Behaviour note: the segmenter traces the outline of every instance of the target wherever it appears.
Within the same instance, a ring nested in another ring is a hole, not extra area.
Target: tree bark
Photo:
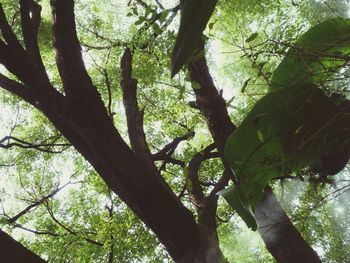
[[[32,263],[42,263],[46,262],[46,261],[42,259],[19,243],[4,232],[0,230],[0,262],[5,262],[3,263],[10,262]]]
[[[255,215],[259,225],[258,230],[267,248],[277,261],[283,263],[298,263],[302,262],[315,263],[320,263],[321,261],[316,253],[302,237],[283,210],[281,206],[270,188],[266,188],[262,199],[255,210]]]
[[[274,195],[271,193],[268,198],[269,202],[262,200],[258,205],[256,218],[259,226],[259,232],[266,246],[274,258],[279,262],[305,262],[300,260],[300,251],[311,260],[314,260],[309,262],[320,262],[316,253],[312,248],[302,237],[278,202]],[[188,67],[190,72],[191,80],[199,84],[200,88],[194,89],[196,101],[190,105],[199,109],[206,119],[208,124],[208,127],[214,139],[214,141],[221,156],[228,175],[224,175],[219,186],[216,190],[219,191],[227,185],[230,178],[235,180],[233,175],[224,158],[224,151],[225,143],[228,137],[236,128],[230,119],[226,107],[225,101],[216,88],[208,68],[207,62],[204,56],[198,60],[189,64]],[[271,239],[267,233],[260,231],[261,227],[263,228],[271,223],[271,220],[276,220],[276,218],[271,218],[262,215],[269,215],[271,214],[278,215],[278,222],[282,223],[283,229],[277,225],[272,225],[270,229],[274,229],[274,239]],[[204,40],[199,45],[199,50],[204,50]],[[281,253],[286,253],[289,261],[285,261],[287,258],[282,258]]]

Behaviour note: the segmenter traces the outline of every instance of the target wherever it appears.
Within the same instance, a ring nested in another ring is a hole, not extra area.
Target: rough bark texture
[[[42,263],[46,262],[46,261],[42,259],[19,243],[4,232],[0,230],[0,262],[7,263],[5,262],[11,263],[9,262],[34,263]]]
[[[224,148],[226,140],[231,133],[236,129],[230,119],[227,111],[225,102],[223,98],[216,88],[209,71],[205,57],[202,58],[188,65],[190,73],[191,80],[198,83],[200,88],[194,89],[196,101],[190,105],[200,110],[207,120],[208,126],[218,150],[221,154],[226,170],[226,172],[216,190],[220,190],[227,185],[229,179],[234,177],[223,156]],[[274,215],[278,214],[278,221],[283,225],[283,229],[273,224],[272,229],[276,228],[274,235],[275,239],[271,239],[270,236],[259,231],[264,242],[274,258],[279,262],[306,262],[301,260],[299,254],[301,250],[312,261],[307,262],[320,262],[318,256],[308,243],[303,239],[273,194],[269,194],[269,202],[262,200],[259,204],[257,210],[257,219],[259,227],[269,225],[274,218],[269,218],[268,214]],[[198,49],[204,49],[204,43],[202,40]],[[266,216],[261,216],[263,212]],[[280,256],[283,252],[283,258]],[[290,261],[285,261],[287,259]]]

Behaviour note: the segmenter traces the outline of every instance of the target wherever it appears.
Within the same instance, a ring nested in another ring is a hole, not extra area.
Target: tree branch
[[[13,262],[34,263],[41,263],[46,262],[38,256],[26,248],[11,237],[4,232],[0,230],[0,246],[1,250],[0,257],[0,262]]]
[[[20,49],[24,52],[23,48],[17,38],[10,26],[7,20],[1,3],[0,4],[0,27],[1,33],[8,46],[12,46],[15,49]]]
[[[11,217],[7,219],[7,222],[11,223],[11,224],[16,222],[19,218],[23,216],[29,212],[34,208],[44,203],[49,199],[53,197],[60,191],[66,187],[70,183],[67,183],[61,187],[56,187],[52,192],[47,195],[44,196],[40,199],[32,203],[14,216]]]
[[[76,32],[76,28],[74,10],[74,0],[52,0],[51,2],[53,19],[53,26],[54,46],[56,49],[56,60],[60,75],[62,79],[65,91],[68,97],[75,97],[81,95],[86,95],[86,90],[96,95],[97,92],[86,70],[83,59],[82,60],[81,47]]]
[[[20,6],[21,24],[23,36],[25,47],[28,53],[37,66],[41,73],[48,79],[45,69],[44,65],[42,61],[38,45],[38,32],[41,20],[41,6],[32,0],[20,0]]]
[[[19,42],[16,36],[10,27],[0,4],[0,29],[3,37],[7,43],[7,44],[0,39],[0,63],[2,64],[24,84],[22,85],[15,81],[11,80],[3,75],[0,76],[0,84],[6,89],[21,97],[31,104],[39,109],[44,111],[44,106],[46,106],[45,114],[50,107],[50,111],[59,109],[62,110],[63,103],[61,94],[51,85],[44,69],[41,62],[39,51],[37,49],[36,58],[36,63],[30,55],[30,51],[34,51],[38,44],[33,42],[37,40],[33,35],[35,32],[29,32],[30,26],[25,23],[26,17],[24,13],[26,10],[26,6],[31,10],[30,4],[32,0],[27,0],[28,2],[22,2],[22,16],[25,21],[21,22],[24,28],[22,28],[23,34],[26,38],[25,42],[26,42],[30,50],[26,52]],[[39,7],[36,6],[36,11],[27,11],[29,12],[33,12],[33,16],[30,21],[37,26],[40,21],[40,16]]]
[[[201,165],[203,161],[213,158],[217,158],[220,155],[216,152],[212,152],[215,148],[215,144],[211,144],[201,151],[196,154],[191,160],[189,163],[188,168],[188,176],[191,182],[191,190],[189,190],[194,202],[197,207],[201,207],[203,202],[204,196],[199,178],[199,173],[200,165]]]
[[[14,229],[15,228],[18,228],[33,234],[38,235],[46,235],[54,237],[58,237],[62,236],[58,234],[53,232],[40,230],[36,230],[28,228],[20,224],[17,223],[13,224]]]
[[[229,117],[224,100],[221,95],[217,90],[210,75],[205,57],[203,55],[199,60],[189,63],[188,68],[189,68],[191,80],[200,84],[200,89],[194,89],[196,97],[196,105],[207,120],[209,129],[220,153],[224,164],[225,170],[223,176],[215,187],[215,191],[220,190],[228,184],[229,179],[234,177],[224,157],[224,151],[225,143],[228,137],[235,129],[235,127]],[[301,258],[306,258],[312,262],[320,262],[314,250],[306,243],[274,196],[270,190],[271,194],[265,192],[265,196],[258,204],[255,210],[255,215],[259,225],[264,225],[264,223],[276,219],[283,219],[283,224],[286,232],[275,229],[274,239],[270,239],[271,235],[265,234],[263,229],[258,229],[267,247],[271,253],[279,262],[285,261],[286,258],[300,262]],[[287,250],[285,244],[293,245],[298,244],[304,244],[302,252],[299,251],[297,246]],[[215,209],[211,209],[210,215],[203,212],[202,217],[209,219],[215,211]],[[200,51],[204,51],[204,42],[202,39],[198,47]],[[217,200],[217,195],[212,192],[210,200]],[[268,194],[269,203],[264,199]],[[212,221],[212,225],[217,224]],[[269,204],[274,203],[273,207]],[[214,207],[217,204],[212,203]],[[278,239],[278,243],[274,242]],[[304,255],[299,257],[301,253]]]
[[[55,223],[61,227],[70,234],[76,236],[78,236],[78,234],[76,231],[72,230],[65,225],[56,218],[51,208],[46,200],[44,203],[46,204],[46,207],[49,214]],[[102,247],[103,245],[103,243],[96,241],[86,237],[82,237],[86,242]]]
[[[176,149],[180,142],[187,140],[190,138],[191,138],[196,134],[193,132],[189,132],[189,133],[182,136],[176,138],[171,142],[166,145],[158,152],[152,155],[153,160],[155,161],[160,160],[164,160],[166,159],[174,153]]]
[[[36,97],[34,92],[33,92],[22,84],[16,81],[12,80],[0,73],[0,87],[18,96],[26,101],[31,104],[35,104]],[[1,43],[0,45],[1,47]]]
[[[6,149],[11,148],[15,146],[20,148],[29,149],[35,149],[43,152],[52,153],[62,153],[66,148],[71,146],[71,144],[65,143],[43,143],[45,142],[39,143],[31,143],[15,137],[11,136],[6,136],[1,139],[0,140],[0,148],[2,148]],[[50,150],[51,147],[62,147],[62,149],[58,151]],[[16,141],[14,142],[10,142],[11,140]],[[5,145],[4,142],[8,142]]]
[[[144,161],[146,165],[150,168],[155,172],[156,168],[152,159],[152,156],[147,143],[146,136],[144,132],[143,123],[143,119],[144,111],[139,109],[137,98],[137,80],[132,78],[132,55],[130,49],[126,48],[122,57],[121,62],[121,85],[123,93],[123,102],[125,109],[126,116],[128,129],[128,133],[132,149],[140,159]]]

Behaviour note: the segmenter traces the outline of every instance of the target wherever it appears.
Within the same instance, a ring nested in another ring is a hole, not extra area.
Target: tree
[[[107,88],[107,92],[93,83],[82,57],[81,44],[78,40],[73,0],[51,0],[53,22],[52,27],[53,39],[59,76],[50,76],[47,64],[42,58],[45,46],[38,35],[38,30],[48,30],[47,20],[40,26],[40,6],[32,0],[20,0],[20,25],[10,25],[3,9],[0,14],[0,27],[3,38],[0,43],[0,61],[9,72],[0,75],[0,87],[16,95],[42,112],[53,125],[57,133],[48,142],[30,143],[13,136],[6,138],[8,148],[14,145],[52,152],[52,147],[67,147],[71,145],[88,161],[110,189],[151,229],[173,259],[177,262],[219,262],[224,259],[219,246],[217,227],[218,192],[226,187],[230,179],[236,182],[224,155],[224,148],[227,139],[236,128],[228,113],[225,101],[213,82],[204,53],[204,40],[199,41],[196,55],[187,63],[189,79],[192,85],[195,100],[189,103],[193,109],[184,109],[192,113],[198,111],[206,120],[211,136],[205,142],[205,146],[199,152],[188,152],[185,161],[176,159],[173,155],[180,142],[188,140],[194,136],[191,125],[184,126],[185,134],[177,137],[167,144],[160,142],[164,147],[153,153],[144,128],[144,118],[152,118],[140,105],[141,99],[137,94],[140,82],[153,82],[170,76],[159,69],[165,65],[155,65],[153,75],[147,76],[141,81],[140,72],[150,70],[134,65],[133,58],[144,55],[141,51],[150,52],[156,57],[159,51],[150,49],[161,34],[173,17],[169,15],[183,9],[181,5],[166,9],[158,2],[158,8],[139,0],[132,10],[139,17],[135,24],[139,23],[140,27],[129,42],[110,42],[107,38],[109,56],[112,48],[123,49],[120,66],[121,76],[120,84],[126,119],[129,147],[117,129],[112,108],[111,82],[106,68],[99,68]],[[260,227],[259,232],[271,254],[280,262],[298,262],[306,257],[309,262],[320,262],[318,256],[302,237],[276,199],[270,189],[266,189],[264,196],[254,213]],[[77,232],[63,225],[52,212],[54,208],[47,201],[63,187],[56,186],[54,191],[38,199],[16,216],[8,218],[8,222],[16,223],[19,218],[34,207],[45,204],[53,220],[73,236],[80,236]],[[207,176],[205,182],[201,182],[200,169],[201,164],[210,159],[220,159],[217,170],[223,175],[213,177]],[[176,165],[175,173],[184,175],[181,179],[182,187],[179,191],[170,180],[166,180],[166,165]],[[276,239],[272,240],[264,229],[273,220]],[[167,31],[168,35],[162,42],[164,46],[175,38],[173,33]],[[110,203],[105,210],[113,217],[113,198],[111,193]],[[186,88],[175,81],[171,84],[179,89],[183,98]],[[84,48],[103,49],[103,46],[94,46],[89,43],[83,43]],[[85,236],[85,241],[99,246],[98,241]],[[197,114],[191,121],[196,125],[201,125]],[[275,210],[277,218],[270,218],[265,215]],[[193,206],[187,204],[183,197],[188,195]],[[145,13],[138,15],[138,5],[145,9]],[[91,30],[98,38],[103,39],[93,27]],[[112,248],[109,257],[112,263],[114,257]],[[97,27],[101,21],[92,21]],[[159,64],[164,63],[164,58],[158,60]],[[112,234],[109,246],[114,243]],[[156,92],[156,89],[151,89],[145,92]]]

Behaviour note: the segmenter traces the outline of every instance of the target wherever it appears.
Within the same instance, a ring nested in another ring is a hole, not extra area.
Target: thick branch
[[[41,6],[36,3],[32,0],[21,0],[20,3],[21,25],[25,47],[28,53],[31,57],[34,63],[38,66],[38,70],[47,78],[47,76],[45,72],[45,68],[42,61],[38,45],[38,32],[41,20]]]
[[[199,177],[199,173],[200,165],[201,165],[203,161],[213,158],[219,157],[218,153],[216,152],[212,152],[215,148],[215,144],[212,144],[208,146],[203,150],[199,152],[193,157],[189,163],[188,168],[188,175],[191,182],[191,188],[190,193],[194,200],[196,206],[199,207],[202,205],[203,200],[204,196],[201,185],[200,184]]]
[[[190,73],[191,81],[199,84],[200,88],[194,90],[196,97],[196,107],[200,110],[207,120],[208,126],[218,150],[222,153],[225,145],[226,140],[231,133],[235,130],[235,127],[231,121],[228,114],[225,101],[216,88],[209,71],[205,57],[203,56],[202,58],[188,65]],[[199,49],[204,50],[204,43],[202,40]]]
[[[0,262],[13,262],[34,263],[39,263],[46,262],[38,256],[32,252],[16,241],[4,232],[0,230]]]
[[[224,100],[216,88],[210,75],[205,56],[188,65],[192,82],[196,82],[200,85],[200,89],[194,89],[196,97],[195,105],[207,119],[209,129],[213,137],[218,149],[221,154],[225,169],[224,175],[214,189],[219,191],[221,187],[226,186],[230,177],[232,177],[232,173],[224,158],[224,147],[228,136],[236,129],[229,117]],[[276,231],[274,237],[280,241],[276,243],[272,240],[269,235],[262,234],[261,229],[259,231],[267,247],[275,247],[269,251],[278,261],[281,257],[280,253],[284,253],[283,257],[289,260],[280,262],[297,262],[299,250],[291,245],[289,250],[284,249],[285,244],[289,244],[303,242],[303,251],[304,255],[309,255],[308,262],[319,262],[319,259],[313,249],[301,238],[300,234],[294,226],[281,206],[274,206],[274,213],[270,213],[272,208],[263,199],[257,206],[255,214],[260,227],[270,220],[274,220],[276,215],[281,219],[283,218],[283,223],[289,230],[288,235],[284,235],[284,231]],[[278,202],[273,195],[270,195],[271,201],[278,204]],[[204,42],[201,41],[199,48],[204,51]],[[262,213],[272,217],[270,218],[262,215]],[[211,197],[217,198],[212,192]],[[203,215],[208,217],[208,215]]]
[[[1,3],[0,4],[0,27],[1,33],[4,39],[9,46],[13,46],[16,49],[22,49],[23,51],[23,48],[17,38],[10,26],[7,20],[3,9]]]
[[[58,69],[64,85],[65,91],[67,96],[85,95],[87,91],[94,93],[97,93],[87,72],[82,58],[81,47],[77,35],[76,30],[74,10],[74,0],[51,0],[53,20],[53,27],[54,45],[56,49],[56,57]]]
[[[1,74],[0,75],[0,87],[1,87],[25,100],[26,101],[31,104],[35,104],[36,96],[35,98],[35,93],[30,90],[20,83],[10,79],[7,77]]]
[[[266,188],[262,199],[255,210],[255,215],[259,223],[259,227],[258,230],[268,249],[278,262],[295,263],[302,262],[319,263],[321,262],[316,253],[303,238],[288,217],[274,195],[270,188]],[[287,239],[290,242],[286,242]]]
[[[4,65],[7,69],[9,71],[17,77],[24,85],[18,83],[2,75],[0,77],[0,84],[4,88],[23,98],[34,106],[42,110],[44,105],[49,106],[55,110],[59,109],[63,105],[61,94],[54,89],[50,83],[43,66],[40,69],[41,61],[40,56],[37,49],[37,58],[36,63],[26,50],[22,47],[10,27],[0,4],[0,27],[2,35],[7,44],[0,40],[0,63]],[[32,36],[28,30],[29,25],[24,24],[25,20],[22,24],[26,27],[22,29],[27,39],[28,45],[32,47],[38,45],[33,42],[37,40],[32,37],[28,40],[28,35]],[[38,7],[36,7],[36,11],[32,11],[33,19],[39,19]],[[31,0],[27,0],[30,1],[24,5],[30,5]],[[22,8],[22,14],[26,10]],[[26,19],[24,15],[23,19]]]
[[[123,93],[123,101],[126,115],[128,130],[129,137],[132,149],[140,159],[144,161],[148,167],[150,167],[155,173],[156,168],[152,159],[152,156],[150,151],[146,140],[146,136],[144,132],[143,123],[143,111],[139,109],[137,98],[137,81],[132,78],[132,55],[130,49],[126,48],[122,57],[121,62],[121,85]]]

